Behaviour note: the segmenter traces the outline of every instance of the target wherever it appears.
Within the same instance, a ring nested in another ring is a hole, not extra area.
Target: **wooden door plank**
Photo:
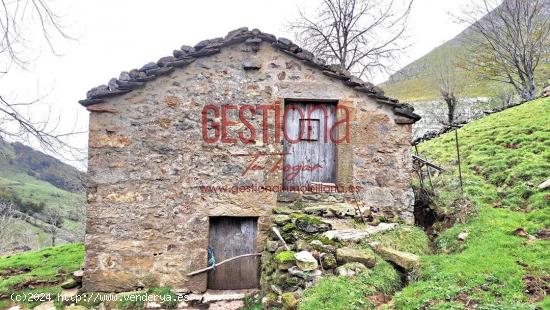
[[[209,246],[213,248],[215,256],[217,262],[240,255],[245,254],[255,253],[256,249],[256,236],[257,218],[222,217],[210,217],[209,242]],[[245,257],[219,266],[214,270],[209,271],[208,276],[208,288],[215,289],[236,289],[257,288],[259,284],[258,269],[258,261],[257,257]]]

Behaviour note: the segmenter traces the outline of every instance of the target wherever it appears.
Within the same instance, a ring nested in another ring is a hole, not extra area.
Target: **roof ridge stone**
[[[258,51],[261,42],[266,42],[285,53],[304,62],[308,65],[319,69],[325,75],[340,80],[347,86],[364,93],[378,102],[388,104],[394,107],[394,112],[400,115],[417,121],[421,117],[413,113],[414,109],[408,105],[399,103],[397,99],[387,97],[382,89],[353,75],[347,70],[338,65],[327,65],[326,61],[317,57],[311,52],[300,47],[289,39],[262,32],[258,29],[249,30],[248,27],[242,27],[228,32],[226,36],[212,39],[202,40],[192,47],[184,45],[178,50],[174,50],[171,56],[162,57],[156,62],[149,62],[140,68],[121,72],[118,78],[112,78],[107,85],[101,85],[93,88],[87,92],[87,98],[78,102],[85,107],[96,104],[103,103],[105,98],[121,95],[144,86],[144,84],[161,76],[169,74],[177,68],[184,67],[192,63],[195,59],[212,55],[219,53],[225,47],[242,43],[249,45],[253,51]]]

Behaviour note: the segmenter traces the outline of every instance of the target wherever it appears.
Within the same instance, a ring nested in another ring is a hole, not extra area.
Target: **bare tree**
[[[3,200],[5,199],[0,199],[0,240],[3,240],[0,243],[0,253],[4,252],[10,246],[13,241],[14,235],[12,232],[12,226],[15,219],[15,208],[13,204],[9,201]]]
[[[537,68],[549,57],[550,47],[550,0],[480,0],[469,9],[458,19],[471,25],[473,33],[470,37],[471,43],[471,50],[468,56],[466,68],[480,74],[483,78],[512,85],[525,101],[535,99],[537,89],[535,75]]]
[[[414,0],[323,0],[316,14],[311,17],[301,11],[298,19],[290,25],[301,45],[310,50],[317,56],[325,59],[332,63],[337,64],[361,77],[371,74],[375,71],[387,71],[398,54],[404,49],[405,45],[403,41],[408,17]]]
[[[45,223],[50,224],[44,228],[46,232],[51,234],[51,246],[55,246],[56,238],[58,231],[61,227],[63,227],[64,222],[63,217],[58,209],[55,209],[51,208],[46,211],[44,215],[45,217]]]
[[[37,32],[41,33],[44,40],[53,53],[57,55],[52,42],[59,37],[66,39],[70,38],[65,32],[59,18],[49,6],[50,0],[16,0],[10,1],[0,0],[0,78],[5,77],[13,66],[24,69],[29,62],[25,59],[32,47],[31,40]],[[0,93],[0,139],[35,140],[44,149],[55,154],[59,154],[63,151],[74,150],[63,140],[68,134],[56,134],[59,119],[52,118],[50,113],[43,119],[35,120],[23,113],[23,109],[31,110],[33,105],[44,98],[40,98],[27,102],[13,102],[4,94]]]
[[[433,71],[434,80],[441,96],[447,107],[447,115],[446,119],[447,125],[453,125],[455,118],[455,114],[458,103],[458,97],[464,88],[464,77],[459,74],[459,69],[457,63],[458,56],[453,52],[452,48],[441,48],[440,50],[436,51],[434,60]]]

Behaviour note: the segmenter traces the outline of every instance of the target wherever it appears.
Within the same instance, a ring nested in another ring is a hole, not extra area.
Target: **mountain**
[[[380,85],[385,91],[387,95],[397,98],[404,102],[411,102],[435,100],[440,98],[437,85],[433,74],[433,70],[442,57],[450,57],[451,63],[460,63],[462,59],[467,57],[469,50],[469,39],[473,34],[471,27],[466,29],[455,37],[432,50],[427,54],[407,65],[394,74],[390,76],[388,80]],[[474,73],[461,69],[458,65],[454,65],[456,72],[457,78],[464,87],[458,96],[463,98],[486,97],[495,97],[506,84],[480,79]],[[545,63],[540,67],[538,79],[541,86],[545,83],[550,76],[550,63]]]
[[[12,143],[0,140],[0,200],[12,202],[14,216],[8,226],[0,224],[0,233],[2,229],[10,238],[0,245],[0,252],[21,249],[33,249],[51,245],[52,238],[51,214],[59,214],[62,221],[55,230],[56,243],[80,241],[83,231],[83,208],[85,197],[85,173],[55,158],[18,142]]]

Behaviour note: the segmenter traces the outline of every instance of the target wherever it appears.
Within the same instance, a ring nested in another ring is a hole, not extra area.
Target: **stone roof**
[[[182,68],[192,63],[195,59],[212,55],[219,53],[223,47],[241,43],[247,44],[254,50],[259,50],[260,42],[266,42],[283,52],[305,63],[322,71],[325,75],[340,81],[345,85],[366,94],[380,103],[384,103],[392,106],[395,113],[415,121],[419,120],[420,116],[414,113],[414,109],[406,104],[400,104],[397,99],[386,97],[382,89],[369,82],[363,81],[338,65],[327,65],[325,60],[317,58],[309,51],[300,47],[287,38],[278,38],[271,34],[265,33],[255,29],[249,31],[246,26],[229,32],[224,38],[218,38],[200,41],[193,47],[184,45],[179,49],[173,51],[173,55],[160,58],[157,62],[149,62],[139,69],[121,72],[119,78],[112,78],[107,85],[102,85],[93,88],[87,92],[86,98],[78,102],[85,107],[96,104],[103,103],[105,98],[113,97],[127,93],[139,88],[149,81],[153,80],[160,76],[169,74],[177,68]],[[250,67],[255,64],[243,64],[244,69],[259,69]]]

